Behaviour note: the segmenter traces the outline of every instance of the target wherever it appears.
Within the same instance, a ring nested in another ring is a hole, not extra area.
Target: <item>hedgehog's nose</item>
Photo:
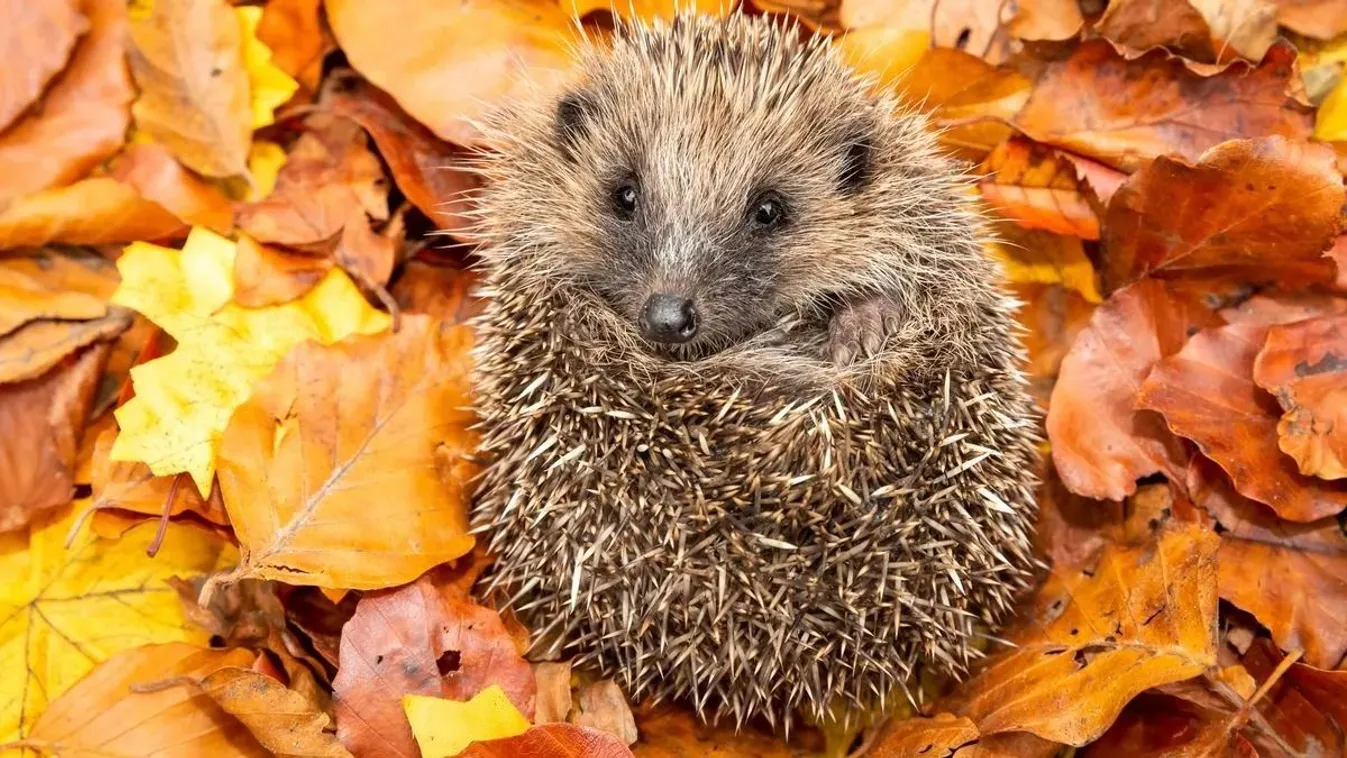
[[[646,302],[641,321],[642,330],[646,338],[656,342],[671,343],[683,343],[692,339],[696,334],[698,326],[696,310],[691,300],[678,295],[659,293],[651,296]]]

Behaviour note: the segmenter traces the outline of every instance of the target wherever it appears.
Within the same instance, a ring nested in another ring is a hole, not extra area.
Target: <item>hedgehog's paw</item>
[[[846,365],[877,354],[885,343],[886,337],[895,330],[900,312],[897,305],[885,298],[872,298],[844,304],[833,316],[830,325],[830,357],[836,364]]]

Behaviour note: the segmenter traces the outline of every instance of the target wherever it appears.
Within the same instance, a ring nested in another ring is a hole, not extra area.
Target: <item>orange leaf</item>
[[[532,716],[535,687],[532,672],[497,614],[455,593],[444,593],[425,577],[402,588],[373,592],[362,597],[351,620],[342,629],[339,671],[333,683],[339,739],[354,753],[363,755],[420,756],[403,711],[402,698],[406,693],[466,701],[490,685],[499,685],[525,717]]]
[[[234,274],[235,288],[233,300],[243,306],[255,308],[287,303],[301,297],[318,284],[332,267],[332,262],[329,258],[295,254],[262,244],[245,236],[240,238],[236,250]]]
[[[509,738],[473,743],[461,754],[459,758],[515,758],[522,755],[531,758],[630,758],[633,753],[615,737],[596,730],[567,724],[553,723],[531,727],[522,734]]]
[[[1114,0],[1096,26],[1099,33],[1130,53],[1134,57],[1156,47],[1166,47],[1193,61],[1224,64],[1241,58],[1255,62],[1260,61],[1277,36],[1276,7],[1266,0],[1224,0],[1218,3],[1200,2],[1195,5],[1187,0]]]
[[[260,744],[279,758],[350,758],[350,753],[343,748],[333,735],[325,731],[331,720],[314,703],[267,675],[235,666],[218,669],[200,680],[199,687],[225,711],[240,721]]]
[[[1100,737],[1132,697],[1149,688],[1194,677],[1216,662],[1216,534],[1189,524],[1164,531],[1155,543],[1139,547],[1109,547],[1093,569],[1054,571],[1034,599],[1022,632],[1010,636],[1016,647],[991,659],[983,670],[964,686],[969,698],[956,715],[968,716],[984,735],[1021,730],[1055,742],[1080,746]]]
[[[107,298],[116,282],[115,271],[102,297],[76,289],[66,289],[65,283],[48,268],[76,268],[80,265],[63,256],[46,255],[42,257],[0,259],[0,336],[8,335],[21,326],[40,319],[79,320],[97,319],[106,315],[108,310]],[[24,265],[41,260],[42,264]]]
[[[940,713],[931,718],[913,718],[892,722],[887,725],[867,755],[877,758],[949,758],[960,748],[975,742],[981,734],[971,720],[946,713]]]
[[[479,313],[482,305],[482,300],[474,295],[479,282],[479,273],[475,270],[428,264],[417,260],[407,262],[390,292],[402,310],[408,313],[425,313],[450,323],[462,323]]]
[[[572,43],[568,18],[557,3],[531,0],[511,4],[472,0],[446,5],[435,0],[389,0],[373,3],[356,0],[328,0],[325,6],[334,34],[353,66],[377,86],[391,94],[409,113],[443,139],[465,146],[476,143],[481,136],[471,122],[484,116],[491,107],[525,92],[529,78],[545,89],[567,78],[571,65],[568,48]]]
[[[1333,515],[1347,507],[1347,487],[1299,475],[1294,462],[1277,448],[1276,422],[1280,412],[1274,398],[1255,386],[1252,375],[1256,355],[1265,340],[1270,326],[1245,323],[1207,329],[1193,336],[1180,352],[1157,363],[1143,384],[1137,398],[1138,407],[1160,412],[1173,432],[1194,441],[1203,452],[1229,473],[1239,493],[1269,505],[1283,517],[1295,521],[1309,521]]]
[[[217,487],[213,488],[209,500],[202,497],[190,477],[180,474],[162,477],[155,476],[144,463],[113,461],[107,456],[118,433],[116,429],[109,429],[101,433],[95,443],[92,467],[92,491],[95,507],[101,509],[116,508],[138,514],[158,516],[163,512],[171,491],[173,495],[169,516],[176,516],[186,513],[194,514],[211,524],[228,527],[229,522]],[[178,479],[175,492],[174,478]]]
[[[1285,94],[1295,75],[1295,51],[1285,43],[1274,45],[1256,69],[1239,62],[1215,76],[1203,77],[1188,70],[1181,61],[1156,51],[1131,62],[1123,59],[1104,40],[1081,43],[1066,61],[1049,63],[1022,110],[1013,118],[1017,127],[1037,141],[1062,147],[1131,172],[1156,156],[1176,152],[1188,160],[1196,160],[1206,150],[1227,139],[1280,135],[1301,139],[1309,138],[1313,125],[1313,110]]]
[[[317,90],[322,73],[323,55],[336,45],[320,20],[321,0],[271,0],[265,5],[257,30],[258,39],[272,51],[271,63],[294,77],[310,90]]]
[[[219,482],[243,553],[238,575],[339,588],[370,589],[410,581],[429,568],[467,553],[475,542],[467,532],[466,508],[471,467],[460,459],[475,448],[467,407],[470,331],[467,327],[446,327],[426,316],[406,317],[398,334],[349,339],[330,348],[307,342],[292,350],[269,377],[257,384],[250,400],[236,410],[223,436],[218,457]],[[379,503],[380,518],[369,520],[371,503]]]
[[[1272,327],[1254,365],[1254,378],[1259,386],[1273,393],[1284,411],[1277,428],[1280,449],[1297,461],[1300,473],[1325,479],[1347,479],[1347,373],[1347,315],[1334,315]]]
[[[131,145],[112,168],[111,176],[135,189],[142,196],[166,209],[187,225],[207,227],[222,235],[228,235],[233,229],[233,209],[231,201],[216,187],[203,181],[180,164],[164,146],[155,143]]]
[[[690,758],[694,756],[713,756],[717,758],[803,758],[818,755],[812,751],[798,749],[782,740],[749,726],[739,729],[726,725],[715,725],[704,723],[686,707],[664,706],[644,706],[637,711],[636,718],[641,740],[633,749],[642,758]]]
[[[1025,368],[1031,381],[1031,389],[1043,410],[1050,408],[1050,397],[1059,375],[1063,359],[1079,334],[1087,325],[1096,306],[1085,299],[1080,293],[1061,284],[1024,283],[1011,285],[1010,289],[1025,303],[1016,313],[1016,319],[1027,329],[1022,339],[1029,358]]]
[[[1278,7],[1278,20],[1280,24],[1298,33],[1317,39],[1328,40],[1347,32],[1347,6],[1337,0],[1272,0]]]
[[[1042,147],[1021,138],[1012,138],[995,149],[983,164],[983,170],[990,174],[979,185],[983,197],[992,207],[1026,227],[1089,239],[1099,239],[1099,221],[1080,189],[1074,166],[1051,149]]]
[[[1006,24],[1007,31],[1013,36],[1021,39],[1035,41],[1057,41],[1068,40],[1077,36],[1084,22],[1079,2],[1075,0],[1019,0],[1017,12]]]
[[[1065,485],[1073,492],[1090,497],[1119,500],[1135,491],[1135,479],[1164,471],[1173,480],[1180,476],[1185,459],[1183,451],[1159,417],[1135,408],[1135,395],[1155,362],[1178,351],[1185,343],[1190,329],[1218,320],[1196,295],[1153,280],[1145,280],[1116,293],[1097,309],[1063,360],[1046,421],[1053,459]]]
[[[184,164],[206,177],[245,175],[253,125],[247,74],[242,63],[243,37],[239,22],[227,0],[157,0],[131,21],[132,47],[129,58],[141,93],[133,107],[137,126],[173,152]]]
[[[928,35],[933,46],[939,48],[966,50],[970,54],[993,63],[1002,63],[1008,51],[1006,35],[1002,27],[1006,10],[1004,4],[978,0],[842,0],[840,16],[842,26],[850,29],[877,28],[921,30]]]
[[[1335,265],[1322,255],[1334,242],[1340,229],[1339,211],[1344,203],[1343,181],[1328,147],[1273,138],[1226,142],[1205,153],[1194,167],[1164,156],[1136,173],[1112,198],[1106,215],[1104,241],[1108,262],[1105,274],[1108,289],[1118,288],[1149,274],[1233,274],[1241,281],[1282,283],[1297,280],[1332,282]]]
[[[124,61],[127,25],[125,0],[80,0],[80,9],[89,20],[90,31],[78,42],[66,68],[50,85],[39,106],[0,134],[0,209],[17,197],[75,181],[116,152],[124,142],[134,90]],[[19,0],[14,7],[30,5],[28,0]],[[6,44],[3,49],[8,54],[12,49]]]
[[[156,240],[185,235],[187,227],[163,207],[146,199],[130,186],[108,177],[98,177],[83,180],[68,186],[46,190],[15,200],[0,213],[0,248],[47,245],[54,242],[82,245],[95,245],[144,240]]]
[[[715,16],[733,12],[736,0],[629,0],[625,3],[608,0],[563,0],[562,7],[571,17],[580,18],[593,11],[610,11],[621,17],[646,22],[656,19],[671,20],[676,13],[695,12],[704,15]]]
[[[1258,741],[1262,756],[1284,755],[1288,746],[1296,755],[1315,756],[1338,756],[1347,753],[1347,670],[1325,670],[1297,662],[1291,665],[1257,705],[1271,728],[1281,739],[1279,743],[1265,738]],[[1260,638],[1255,640],[1243,658],[1243,666],[1261,682],[1266,680],[1286,657],[1267,639]]]
[[[0,9],[0,49],[5,51],[8,58],[6,66],[0,69],[0,132],[38,98],[50,80],[64,68],[78,37],[88,31],[88,21],[79,11],[74,0],[26,0],[22,2],[7,2]]]

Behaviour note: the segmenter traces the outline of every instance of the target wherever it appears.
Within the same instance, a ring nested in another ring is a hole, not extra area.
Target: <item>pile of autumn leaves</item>
[[[686,708],[632,710],[614,683],[521,656],[529,633],[468,594],[486,559],[465,531],[472,453],[466,253],[435,238],[470,244],[463,151],[478,139],[472,120],[534,78],[546,87],[566,76],[571,15],[596,22],[600,3],[283,0],[236,6],[212,0],[33,0],[0,10],[0,596],[0,746],[67,753],[221,755],[697,755],[843,755],[855,735],[828,725],[784,739],[694,727]],[[757,9],[792,13],[837,36],[844,55],[933,117],[952,152],[978,166],[980,193],[997,214],[1001,256],[1018,294],[1048,441],[1038,545],[1054,568],[1005,634],[1017,647],[998,651],[964,686],[933,690],[924,717],[898,718],[863,735],[872,756],[1050,756],[1073,744],[1092,756],[1340,755],[1347,747],[1347,537],[1339,523],[1347,504],[1347,302],[1339,260],[1344,198],[1338,143],[1347,143],[1347,2],[1118,0],[1088,18],[1074,1],[858,0],[819,4],[773,0]],[[668,12],[660,3],[635,4],[643,18]]]

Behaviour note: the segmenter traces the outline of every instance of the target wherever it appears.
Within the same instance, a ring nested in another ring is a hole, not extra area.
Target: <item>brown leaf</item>
[[[967,155],[980,157],[1007,139],[1012,132],[1003,122],[1009,122],[1030,97],[1030,81],[1015,71],[994,67],[983,60],[960,50],[936,47],[927,51],[909,71],[889,72],[890,78],[899,73],[897,97],[910,105],[927,111],[933,122],[941,129],[940,138],[942,143]]]
[[[1277,425],[1279,448],[1297,461],[1300,473],[1325,479],[1347,479],[1347,373],[1347,315],[1333,315],[1273,327],[1255,361],[1253,377],[1257,384],[1275,395],[1284,413]]]
[[[1080,187],[1074,166],[1055,151],[1020,138],[1013,138],[995,148],[981,168],[989,175],[978,184],[983,198],[994,208],[1023,226],[1088,239],[1099,239],[1099,221]]]
[[[973,744],[963,747],[954,754],[954,758],[1056,758],[1061,752],[1062,746],[1042,739],[1031,734],[1020,732],[1007,732],[983,737]]]
[[[279,758],[318,756],[328,758],[349,758],[350,754],[328,730],[329,717],[303,696],[270,677],[248,669],[231,666],[214,671],[200,681],[200,686],[223,710],[239,720],[260,744]]]
[[[1025,303],[1016,313],[1016,318],[1028,331],[1021,337],[1030,358],[1025,367],[1031,381],[1031,389],[1041,409],[1045,411],[1050,407],[1050,397],[1057,380],[1063,359],[1079,333],[1086,327],[1096,306],[1085,299],[1080,293],[1061,284],[1046,284],[1031,283],[1010,285],[1010,289]]]
[[[529,758],[631,758],[632,752],[617,738],[596,730],[565,724],[552,723],[532,727],[523,733],[511,738],[471,743],[465,751],[459,754],[460,758],[515,758],[525,756]]]
[[[198,576],[188,580],[173,578],[168,582],[178,593],[183,603],[185,615],[195,624],[208,632],[223,647],[263,648],[275,634],[284,631],[286,623],[286,611],[277,595],[275,583],[255,580],[244,580],[229,586],[214,594],[206,606],[197,603],[206,577]]]
[[[615,681],[608,679],[593,682],[580,689],[578,696],[579,713],[571,720],[575,725],[595,729],[612,735],[620,739],[623,745],[630,745],[636,742],[638,735],[634,717],[625,695]]]
[[[842,26],[851,29],[883,27],[901,29],[918,29],[929,33],[932,47],[962,50],[995,64],[1003,62],[1007,54],[1007,39],[1002,26],[1011,11],[1006,4],[979,0],[848,0],[842,0],[840,12]]]
[[[1119,541],[1124,511],[1122,501],[1103,501],[1086,498],[1072,493],[1065,487],[1055,469],[1049,465],[1043,475],[1037,498],[1039,509],[1034,541],[1035,553],[1049,559],[1055,568],[1062,570],[1095,564],[1101,551],[1110,543]]]
[[[407,112],[445,140],[464,146],[475,144],[481,136],[471,122],[482,117],[492,106],[525,93],[528,79],[544,90],[560,83],[571,73],[569,20],[556,3],[528,0],[513,5],[473,0],[447,5],[431,0],[388,0],[376,4],[354,0],[328,0],[325,7],[333,32],[352,65],[378,87],[390,93]]]
[[[343,228],[340,239],[333,253],[334,262],[353,277],[355,281],[366,287],[386,285],[392,274],[398,252],[404,240],[400,215],[384,230],[385,234],[374,233],[365,214],[356,213],[350,218]]]
[[[1324,758],[1343,755],[1347,748],[1347,671],[1327,671],[1297,662],[1291,665],[1258,703],[1258,708],[1277,735],[1279,742],[1262,739],[1257,740],[1263,755],[1280,755],[1286,752],[1283,746],[1288,746],[1300,755]],[[1260,682],[1264,682],[1286,657],[1264,637],[1254,642],[1241,662]]]
[[[218,487],[213,488],[208,500],[201,496],[190,476],[181,475],[161,477],[153,475],[146,464],[138,462],[112,461],[108,454],[118,433],[116,429],[108,429],[95,442],[92,469],[92,491],[95,507],[102,509],[117,509],[156,517],[162,514],[171,492],[173,496],[169,516],[177,516],[187,513],[194,514],[208,523],[227,527],[229,523]],[[174,478],[178,480],[175,489]]]
[[[567,662],[542,662],[532,664],[536,687],[534,723],[539,724],[567,721],[573,705],[571,685],[571,663]]]
[[[1133,57],[1156,47],[1166,47],[1194,61],[1203,63],[1224,64],[1242,58],[1256,63],[1262,59],[1277,36],[1276,6],[1267,0],[1114,0],[1096,26],[1098,31]]]
[[[93,758],[97,756],[193,756],[266,758],[272,754],[257,743],[240,722],[224,712],[208,695],[189,683],[225,666],[247,666],[256,655],[246,650],[217,651],[203,650],[182,642],[138,647],[109,658],[48,706],[31,731],[27,743],[67,758]],[[140,691],[134,688],[156,683],[160,685]],[[168,682],[179,677],[182,683]]]
[[[534,685],[532,672],[495,612],[454,594],[446,596],[427,577],[405,587],[368,593],[360,600],[353,618],[343,627],[339,669],[334,682],[338,734],[345,747],[359,755],[420,756],[402,709],[402,696],[412,693],[465,701],[492,684],[498,684],[526,717],[533,713]]]
[[[34,517],[69,502],[74,494],[74,471],[80,438],[108,352],[107,344],[100,344],[86,349],[39,378],[0,387],[0,470],[0,533],[26,526]]]
[[[1009,636],[1016,648],[995,657],[965,688],[969,699],[955,714],[969,717],[984,735],[1010,731],[1025,731],[1050,741],[1080,746],[1100,737],[1130,699],[1150,687],[1191,678],[1216,662],[1216,535],[1198,526],[1185,525],[1165,531],[1155,543],[1139,547],[1109,547],[1093,569],[1054,571],[1035,598],[1021,631]]]
[[[263,307],[286,303],[303,296],[321,281],[333,264],[330,258],[290,253],[276,247],[261,244],[244,235],[237,244],[234,273],[235,281],[234,301],[246,307]]]
[[[1061,41],[1076,37],[1085,23],[1078,0],[1017,0],[1018,11],[1006,24],[1007,31],[1016,38],[1032,41]]]
[[[6,66],[0,70],[0,132],[38,98],[50,80],[64,68],[78,37],[88,30],[89,22],[80,12],[74,0],[9,0],[0,6],[0,45],[9,59]]]
[[[469,193],[477,189],[480,183],[476,175],[466,169],[466,152],[440,139],[426,127],[415,121],[386,93],[353,75],[337,79],[324,96],[321,103],[334,113],[354,121],[369,133],[391,170],[395,182],[408,199],[440,229],[463,241],[472,241],[471,220],[466,214],[473,206]]]
[[[407,263],[391,289],[391,293],[404,313],[425,313],[450,323],[463,323],[480,312],[482,301],[473,295],[479,282],[479,275],[475,270],[428,264],[414,259]]]
[[[1178,698],[1147,693],[1139,697],[1125,709],[1113,727],[1097,741],[1083,749],[1080,754],[1085,758],[1255,758],[1256,752],[1236,752],[1249,746],[1242,736],[1229,734],[1234,725],[1229,717],[1233,710],[1225,703],[1221,714],[1207,715]],[[1235,753],[1228,750],[1234,742],[1240,743]]]
[[[912,718],[894,722],[887,725],[867,755],[877,758],[950,758],[961,748],[976,741],[980,735],[976,726],[971,720],[946,713],[941,713],[931,718]]]
[[[89,30],[77,44],[66,68],[51,84],[37,107],[0,134],[0,209],[15,198],[75,181],[121,148],[130,118],[130,105],[135,93],[124,61],[127,29],[126,0],[80,0],[79,8],[89,21]],[[31,5],[30,0],[10,0],[14,7]]]
[[[1337,0],[1272,0],[1278,7],[1278,20],[1280,24],[1298,33],[1321,40],[1331,39],[1347,31],[1347,7]]]
[[[749,726],[737,731],[729,725],[715,726],[702,722],[691,711],[671,706],[643,706],[635,713],[641,740],[631,748],[637,758],[698,758],[704,756],[719,758],[813,758],[818,753],[797,747]]]
[[[207,177],[224,177],[247,174],[247,160],[251,143],[252,121],[248,78],[242,63],[242,30],[227,0],[158,0],[132,19],[130,61],[141,94],[132,108],[138,127],[171,150],[185,165]]]
[[[1095,40],[1082,43],[1066,61],[1049,63],[1025,105],[1014,118],[1015,125],[1033,139],[1086,155],[1127,171],[1136,170],[1148,160],[1173,152],[1195,162],[1210,147],[1229,139],[1281,135],[1297,139],[1308,139],[1312,126],[1312,110],[1286,94],[1295,74],[1295,51],[1285,43],[1274,45],[1257,68],[1238,63],[1218,74],[1204,78],[1187,69],[1182,62],[1158,51],[1129,62],[1116,53],[1105,40]]]
[[[257,30],[258,39],[272,51],[271,62],[300,82],[311,91],[317,91],[321,74],[324,55],[336,46],[320,17],[321,0],[271,0],[265,5]]]
[[[0,249],[11,247],[37,247],[56,242],[79,245],[99,245],[144,240],[158,240],[186,235],[186,225],[161,206],[144,198],[132,187],[107,176],[82,180],[67,186],[42,191],[15,200],[0,212]]]
[[[111,172],[111,177],[132,187],[142,196],[169,211],[187,225],[207,227],[222,235],[227,235],[233,230],[233,209],[231,201],[216,187],[207,183],[181,165],[163,145],[152,143],[131,145],[117,161]]]
[[[1097,200],[1096,215],[1110,202],[1113,195],[1123,184],[1127,178],[1126,174],[1100,162],[1072,153],[1059,151],[1058,155],[1070,162],[1075,168],[1077,179],[1092,191]]]
[[[1135,479],[1160,472],[1178,481],[1187,457],[1158,415],[1135,409],[1135,396],[1155,362],[1180,350],[1191,329],[1220,320],[1193,293],[1153,280],[1145,280],[1118,292],[1096,310],[1062,362],[1046,422],[1055,466],[1070,491],[1089,497],[1119,500],[1135,491]]]
[[[0,259],[0,336],[8,335],[18,328],[32,321],[41,319],[78,320],[98,319],[106,315],[108,310],[106,298],[76,290],[66,290],[60,280],[41,271],[30,271],[31,267],[19,265],[23,259]]]
[[[476,447],[467,407],[470,331],[467,327],[448,327],[426,316],[408,316],[397,334],[353,338],[328,348],[311,342],[295,348],[234,414],[222,438],[218,461],[219,483],[243,553],[238,575],[338,588],[371,589],[414,579],[428,569],[467,553],[475,542],[467,532],[466,510],[472,467],[462,463],[440,472],[438,454],[457,459]],[[380,519],[367,519],[371,502],[380,504]]]
[[[1340,230],[1339,211],[1345,202],[1342,178],[1335,166],[1332,151],[1323,145],[1297,143],[1276,137],[1226,142],[1205,153],[1195,166],[1163,156],[1135,174],[1111,199],[1105,220],[1106,286],[1112,290],[1148,275],[1232,275],[1241,281],[1284,283],[1295,279],[1332,282],[1335,266],[1322,254],[1332,245]]]
[[[1280,412],[1274,398],[1253,384],[1253,363],[1270,327],[1256,324],[1234,324],[1200,331],[1178,353],[1157,363],[1143,384],[1136,400],[1139,407],[1161,412],[1171,431],[1191,440],[1230,475],[1239,493],[1269,505],[1286,519],[1309,522],[1347,509],[1347,483],[1332,483],[1299,475],[1293,460],[1283,455],[1277,447],[1276,423]]]

